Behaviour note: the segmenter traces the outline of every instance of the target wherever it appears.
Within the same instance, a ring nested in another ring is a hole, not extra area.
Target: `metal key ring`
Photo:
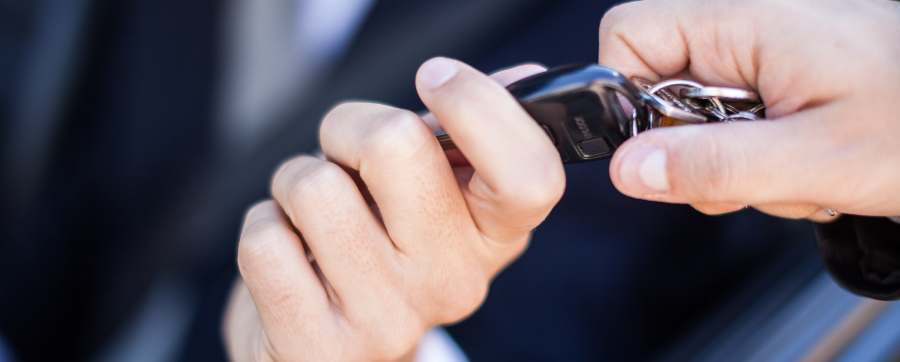
[[[671,79],[656,84],[651,87],[648,91],[649,93],[654,95],[660,91],[660,90],[674,86],[682,86],[689,87],[695,89],[699,88],[703,88],[702,84],[692,81],[680,79]]]
[[[722,122],[745,121],[752,121],[760,119],[755,113],[747,111],[742,111],[730,115],[723,119]]]
[[[681,95],[685,97],[707,99],[714,98],[740,102],[756,102],[760,100],[759,95],[755,92],[743,89],[723,87],[705,87],[701,86],[684,90]]]
[[[759,100],[758,94],[754,92],[742,89],[723,87],[709,87],[693,81],[687,80],[676,79],[665,81],[657,84],[650,89],[651,95],[663,89],[674,86],[682,86],[688,88],[680,90],[680,96],[689,98],[704,99],[710,102],[717,112],[713,112],[720,121],[726,121],[740,119],[750,119],[746,114],[733,118],[729,115],[723,100],[741,102],[755,102]]]
[[[673,79],[658,83],[650,87],[646,92],[648,96],[645,102],[650,106],[663,115],[691,123],[704,123],[709,120],[704,116],[679,107],[669,102],[664,100],[657,95],[661,90],[672,86],[703,87],[698,83],[686,80]]]

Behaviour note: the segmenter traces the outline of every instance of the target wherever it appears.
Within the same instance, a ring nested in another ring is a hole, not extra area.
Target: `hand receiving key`
[[[423,65],[416,79],[419,95],[441,125],[453,138],[465,158],[455,155],[457,167],[453,167],[426,122],[410,111],[372,103],[348,103],[337,106],[324,118],[319,135],[325,159],[303,155],[286,162],[273,176],[272,200],[258,204],[248,211],[237,253],[242,279],[236,284],[226,317],[225,332],[229,352],[233,360],[335,361],[340,360],[395,360],[410,356],[422,334],[435,325],[457,321],[474,311],[484,299],[491,278],[525,249],[531,230],[544,219],[563,192],[565,181],[559,156],[544,132],[503,88],[503,84],[544,70],[536,66],[520,66],[494,75],[494,80],[459,62],[438,57]]]
[[[704,84],[757,90],[767,106],[768,121],[663,128],[646,132],[624,143],[613,159],[610,172],[617,189],[630,196],[659,201],[690,204],[705,213],[718,214],[738,210],[749,204],[771,215],[827,221],[833,219],[832,208],[845,213],[873,216],[900,216],[900,124],[894,106],[900,98],[900,69],[895,62],[900,56],[900,3],[883,0],[867,1],[857,0],[751,1],[649,0],[623,4],[606,14],[600,28],[600,63],[625,73],[654,81],[686,75]]]

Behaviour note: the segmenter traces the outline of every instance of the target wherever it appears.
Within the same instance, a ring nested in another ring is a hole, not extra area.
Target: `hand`
[[[272,184],[273,199],[254,206],[247,214],[238,249],[238,263],[242,279],[236,283],[225,318],[225,339],[232,360],[334,361],[339,360],[395,360],[411,356],[420,337],[433,326],[457,321],[474,311],[484,299],[491,278],[525,249],[531,230],[542,221],[561,196],[565,182],[560,159],[550,140],[501,85],[544,69],[534,65],[521,66],[495,74],[493,80],[460,62],[438,57],[424,64],[416,77],[419,95],[441,125],[453,138],[461,153],[453,155],[454,168],[425,121],[412,112],[374,103],[348,103],[337,106],[324,118],[319,137],[326,159],[303,155],[286,162],[275,174]]]
[[[713,214],[735,211],[748,204],[770,214],[791,218],[828,219],[822,208],[869,216],[900,215],[900,118],[896,106],[900,100],[900,3],[883,0],[706,1],[700,0],[649,0],[624,4],[611,10],[603,19],[600,29],[600,62],[628,74],[654,79],[686,75],[707,84],[757,89],[767,105],[768,121],[676,127],[649,131],[626,142],[616,153],[609,169],[615,186],[622,192],[633,197],[675,203],[689,203],[702,212]]]

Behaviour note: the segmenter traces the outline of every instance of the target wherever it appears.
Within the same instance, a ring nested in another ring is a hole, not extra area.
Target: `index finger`
[[[559,154],[544,132],[502,85],[461,62],[445,58],[435,58],[422,65],[417,76],[417,89],[424,103],[433,113],[475,170],[465,190],[470,211],[480,230],[492,239],[508,241],[520,240],[542,221],[552,207],[561,196],[565,181]]]
[[[730,1],[667,0],[663,1],[645,0],[621,4],[609,10],[602,19],[599,31],[599,63],[631,76],[637,76],[655,81],[688,72],[690,76],[706,84],[713,84],[757,88],[755,54],[757,50],[752,25],[738,7],[740,2]]]

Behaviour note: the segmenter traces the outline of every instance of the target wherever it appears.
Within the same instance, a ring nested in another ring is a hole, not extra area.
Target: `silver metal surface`
[[[715,98],[728,101],[739,102],[759,102],[759,95],[755,92],[743,89],[723,87],[702,87],[694,87],[683,90],[681,95],[685,97],[706,99]]]
[[[655,95],[649,93],[649,97],[646,97],[645,102],[657,112],[658,112],[664,116],[671,117],[685,122],[694,123],[704,123],[708,121],[708,118],[702,115],[680,108],[669,102],[667,102]]]
[[[669,117],[684,123],[725,122],[756,120],[762,118],[762,113],[765,108],[762,104],[758,103],[759,97],[755,92],[736,88],[716,87],[707,87],[697,82],[683,79],[673,79],[655,83],[650,82],[644,79],[636,78],[632,80],[647,93],[648,102],[656,112],[651,112],[649,123],[650,128],[662,126],[661,121],[662,117]],[[672,111],[673,108],[680,111]],[[703,117],[703,121],[698,120]]]
[[[675,93],[668,92],[667,89],[673,87],[679,87],[702,88],[701,84],[692,81],[679,79],[673,79],[654,84],[645,90],[650,96],[647,102],[650,106],[662,115],[690,123],[704,123],[708,121],[708,117],[691,110],[689,106],[682,102]]]
[[[656,94],[663,89],[675,86],[679,86],[693,88],[703,88],[703,85],[699,83],[693,81],[680,79],[671,79],[657,83],[650,88],[648,92],[652,94]]]

